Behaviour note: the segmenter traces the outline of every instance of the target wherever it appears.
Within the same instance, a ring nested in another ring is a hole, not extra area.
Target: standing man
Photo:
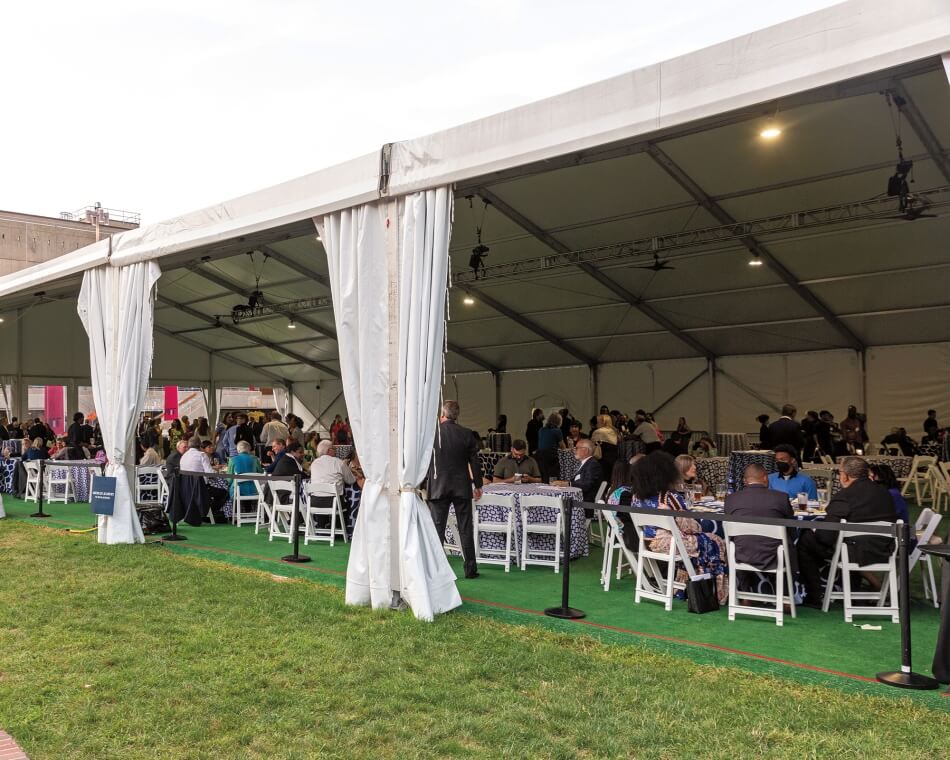
[[[927,417],[924,421],[923,426],[923,430],[925,435],[923,443],[928,441],[937,442],[939,435],[939,424],[937,420],[937,415],[936,410],[931,409],[927,411]]]
[[[480,498],[483,483],[481,467],[473,432],[457,423],[460,411],[458,401],[447,400],[443,403],[439,429],[436,434],[435,445],[427,479],[427,488],[430,512],[441,543],[445,542],[445,531],[450,507],[454,506],[457,520],[464,562],[464,573],[466,578],[477,578],[479,574],[477,569],[472,522],[472,500]]]
[[[285,442],[288,436],[288,428],[281,420],[281,416],[279,412],[273,411],[270,416],[270,421],[264,425],[261,434],[261,442],[268,446],[278,439]]]
[[[840,429],[846,444],[850,450],[862,449],[864,444],[868,439],[863,415],[859,415],[855,406],[848,406],[847,417],[841,422]]]
[[[804,437],[800,424],[795,419],[797,411],[796,406],[786,403],[782,408],[782,415],[769,426],[769,435],[771,446],[774,448],[784,444],[792,447],[795,451],[800,453],[804,446]]]

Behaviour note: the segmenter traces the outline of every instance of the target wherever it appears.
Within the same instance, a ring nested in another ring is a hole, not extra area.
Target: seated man
[[[280,461],[285,455],[285,449],[286,445],[283,439],[275,439],[270,445],[269,449],[271,453],[270,462],[264,469],[267,474],[274,474],[277,467]]]
[[[494,468],[493,475],[494,482],[503,483],[540,483],[542,479],[539,467],[534,459],[527,455],[527,445],[525,441],[518,439],[512,443],[510,454],[499,460]]]
[[[196,436],[189,440],[187,450],[181,457],[179,465],[179,471],[188,472],[202,472],[211,475],[216,474],[211,464],[209,452],[213,452],[213,444],[207,440],[203,441]],[[211,510],[217,522],[227,520],[221,510],[228,498],[228,492],[226,488],[220,488],[209,484],[205,478],[200,479],[207,489]]]
[[[331,441],[322,439],[317,445],[317,458],[310,464],[310,483],[320,483],[333,485],[341,496],[345,523],[349,523],[350,504],[343,497],[346,485],[350,485],[359,482],[348,463],[340,459],[335,455]],[[311,506],[318,508],[330,508],[332,504],[332,497],[310,495]],[[316,527],[323,529],[329,527],[329,517],[325,515],[319,515],[316,519]]]
[[[180,464],[182,457],[188,449],[189,444],[187,440],[182,439],[177,442],[175,451],[170,453],[165,462],[165,473],[170,478],[179,472]]]
[[[868,462],[858,457],[845,457],[840,463],[840,477],[842,488],[831,500],[827,508],[826,521],[861,523],[880,521],[895,522],[897,515],[893,500],[887,489],[879,487],[869,479]],[[802,530],[797,547],[801,579],[806,589],[805,606],[820,608],[822,600],[820,571],[825,562],[832,558],[837,540],[837,532]],[[860,564],[867,564],[886,561],[893,548],[893,539],[883,536],[847,538],[851,560]]]
[[[789,499],[794,499],[800,491],[807,493],[809,500],[817,501],[817,487],[815,481],[809,476],[798,471],[797,451],[791,445],[783,444],[775,447],[775,455],[776,471],[768,476],[768,487],[773,490],[784,492]]]
[[[760,464],[751,464],[746,467],[743,473],[744,489],[726,496],[723,512],[728,516],[794,519],[794,514],[786,492],[770,489],[769,484],[771,478]],[[776,550],[780,542],[776,539],[754,536],[736,536],[734,540],[737,561],[755,566],[765,570],[773,570],[776,566]],[[790,563],[793,569],[798,565],[793,551],[792,556],[786,558],[786,563]],[[794,544],[790,536],[788,543],[791,552]],[[745,587],[744,579],[741,575],[738,580]]]

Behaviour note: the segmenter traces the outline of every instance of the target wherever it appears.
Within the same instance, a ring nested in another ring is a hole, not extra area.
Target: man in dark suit
[[[768,472],[760,464],[751,464],[745,468],[743,475],[745,488],[727,496],[725,500],[724,511],[727,516],[776,518],[783,519],[793,519],[794,515],[787,493],[768,489]],[[776,568],[776,551],[780,543],[777,539],[754,536],[736,536],[734,539],[736,560],[766,570],[770,570]],[[794,569],[796,557],[786,557],[786,563],[791,563]],[[794,546],[791,538],[788,542],[789,547]]]
[[[458,401],[448,400],[443,403],[439,429],[436,434],[433,454],[427,478],[427,496],[431,515],[441,542],[445,542],[445,533],[450,507],[454,505],[464,562],[465,578],[475,578],[479,576],[475,556],[474,537],[472,523],[472,500],[480,498],[483,483],[481,467],[473,432],[457,423],[460,410]]]
[[[603,472],[600,464],[594,456],[594,445],[591,440],[586,438],[580,440],[574,445],[574,456],[579,464],[572,481],[566,484],[581,489],[584,502],[592,502],[596,500],[597,492],[603,479]],[[589,509],[584,511],[588,519],[592,519],[594,511]]]
[[[800,424],[794,419],[797,412],[796,407],[790,404],[785,404],[782,409],[782,416],[769,426],[769,436],[770,444],[773,449],[777,446],[784,444],[792,446],[796,451],[801,452],[804,446],[804,436]]]
[[[868,479],[868,463],[859,457],[846,457],[841,462],[839,468],[842,489],[831,500],[827,508],[826,521],[857,523],[881,521],[895,522],[898,518],[893,501],[888,491]],[[837,540],[837,533],[830,531],[802,531],[798,544],[798,553],[801,579],[807,590],[806,606],[819,607],[821,603],[820,570],[823,564],[832,557]],[[893,539],[883,536],[847,538],[850,559],[860,564],[867,564],[886,561],[893,548]]]

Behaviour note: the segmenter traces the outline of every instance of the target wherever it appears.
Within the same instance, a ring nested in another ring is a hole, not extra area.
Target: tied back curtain
[[[389,288],[383,213],[374,205],[365,205],[325,216],[317,224],[327,256],[336,327],[340,348],[340,367],[348,413],[365,478],[365,482],[348,561],[345,598],[348,604],[387,607],[391,601],[390,505],[388,488],[390,477],[389,317],[388,310]]]
[[[402,594],[418,618],[426,620],[461,605],[461,599],[455,584],[456,577],[450,566],[427,508],[415,488],[426,476],[432,454],[439,410],[439,400],[443,379],[445,315],[453,207],[452,188],[443,187],[409,196],[405,199],[400,242],[399,337],[399,392],[398,417],[400,464],[399,544]]]
[[[130,476],[134,462],[133,445],[136,424],[144,403],[153,355],[153,309],[154,287],[161,274],[159,266],[152,261],[122,267],[102,266],[85,272],[78,302],[78,312],[89,339],[91,377],[94,400],[108,462],[106,475],[117,478],[114,515],[99,517],[98,539],[101,544],[142,543],[144,538],[132,498]]]

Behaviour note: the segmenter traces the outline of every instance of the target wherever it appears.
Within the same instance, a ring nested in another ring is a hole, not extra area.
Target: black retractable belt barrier
[[[913,672],[911,656],[911,635],[909,581],[909,563],[910,529],[909,524],[899,521],[890,529],[880,526],[855,523],[817,523],[806,526],[820,530],[863,532],[869,535],[887,535],[895,537],[898,543],[898,603],[901,632],[901,671],[877,673],[877,678],[881,683],[901,688],[920,690],[931,690],[939,688],[939,684],[935,679]],[[764,525],[776,525],[799,529],[804,527],[800,521],[776,518],[753,518],[682,510],[678,511],[584,502],[582,507],[589,509],[652,515],[658,514],[679,517]],[[545,615],[567,619],[577,619],[585,617],[585,612],[569,607],[570,525],[570,510],[563,499],[562,506],[565,516],[564,538],[565,546],[565,560],[562,584],[562,600],[560,606],[546,609]]]
[[[171,520],[172,528],[172,533],[166,535],[161,538],[162,541],[182,541],[187,540],[187,537],[177,532],[177,526],[178,520]],[[179,491],[181,474],[176,472],[173,477],[174,491],[177,495]],[[175,514],[171,498],[171,493],[169,493],[168,500],[166,507],[166,514]]]
[[[584,611],[570,607],[569,602],[570,571],[571,557],[571,532],[572,510],[567,499],[561,499],[561,509],[563,525],[563,551],[562,598],[560,607],[551,607],[544,610],[544,615],[564,619],[581,619],[587,615]]]
[[[44,466],[46,461],[41,459],[39,462],[39,478],[37,488],[37,498],[38,508],[37,512],[31,514],[30,516],[36,518],[46,518],[52,516],[49,514],[44,512],[43,507]]]
[[[282,560],[289,563],[305,563],[311,561],[311,557],[306,555],[299,554],[299,533],[298,518],[300,511],[300,498],[301,476],[298,472],[294,477],[294,495],[292,501],[296,506],[292,513],[291,524],[291,530],[293,538],[293,554],[283,556]],[[275,502],[276,504],[276,496],[274,496]]]
[[[913,672],[911,656],[911,638],[909,586],[909,565],[910,525],[899,520],[894,526],[898,545],[898,559],[899,587],[898,591],[899,619],[901,631],[901,670],[878,673],[876,677],[878,681],[895,687],[916,690],[930,690],[939,688],[939,683],[933,678]]]

